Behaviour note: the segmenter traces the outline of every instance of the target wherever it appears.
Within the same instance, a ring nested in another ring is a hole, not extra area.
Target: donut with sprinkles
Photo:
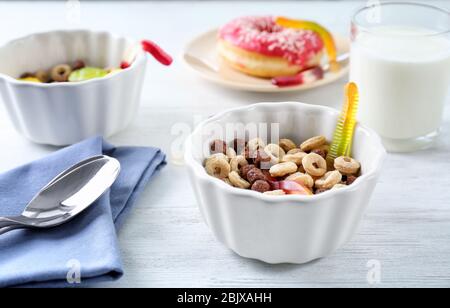
[[[274,16],[250,16],[235,19],[225,25],[219,30],[218,41],[218,52],[225,62],[235,69],[246,74],[258,77],[269,78],[294,75],[308,68],[318,66],[324,54],[324,43],[318,34],[309,30],[300,30],[282,27],[277,24]]]

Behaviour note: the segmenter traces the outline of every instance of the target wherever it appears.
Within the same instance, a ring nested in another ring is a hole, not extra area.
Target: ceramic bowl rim
[[[387,154],[379,136],[372,130],[360,124],[357,125],[356,130],[362,131],[369,137],[367,142],[375,143],[380,150],[376,157],[375,168],[369,172],[359,177],[357,181],[350,186],[341,189],[331,190],[321,194],[312,196],[296,195],[275,196],[267,195],[252,191],[233,187],[221,180],[213,177],[207,174],[203,166],[193,156],[193,137],[199,134],[204,126],[208,124],[229,116],[235,113],[239,113],[251,109],[275,106],[279,106],[280,109],[284,107],[293,107],[299,109],[309,109],[318,110],[322,113],[327,113],[335,117],[339,115],[338,111],[332,108],[323,106],[313,105],[297,102],[264,102],[242,107],[233,108],[222,112],[204,121],[198,125],[187,139],[185,153],[186,164],[193,170],[196,176],[196,181],[199,179],[210,183],[225,192],[237,196],[253,198],[260,201],[273,204],[284,203],[287,201],[302,201],[298,205],[316,204],[318,201],[331,199],[339,195],[355,193],[364,185],[368,182],[377,178],[381,172],[382,167]]]
[[[13,85],[20,86],[42,88],[51,88],[76,87],[86,85],[106,82],[110,79],[118,77],[126,72],[133,71],[146,60],[146,54],[141,50],[137,55],[135,60],[129,67],[114,74],[110,74],[101,78],[96,78],[84,81],[78,82],[45,83],[38,83],[23,81],[17,79],[4,73],[0,73],[0,78]],[[83,29],[76,29],[72,30],[56,30],[33,33],[12,40],[0,46],[0,50],[6,48],[15,43],[29,39],[35,36],[59,34],[65,35],[79,33],[99,35],[105,34],[115,39],[124,39],[131,43],[136,41],[133,39],[112,33],[108,31],[98,31]]]

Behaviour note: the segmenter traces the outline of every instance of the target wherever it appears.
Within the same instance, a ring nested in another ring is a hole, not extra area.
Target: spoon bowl
[[[58,226],[67,222],[72,219],[85,210],[97,200],[110,188],[117,178],[120,172],[120,164],[116,159],[103,155],[89,158],[69,168],[56,177],[37,194],[27,206],[22,214],[17,217],[0,217],[0,235],[15,229],[32,228],[49,228]]]

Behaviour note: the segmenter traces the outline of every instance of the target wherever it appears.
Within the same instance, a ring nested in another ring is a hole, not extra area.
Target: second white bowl
[[[45,69],[63,63],[72,63],[77,60],[85,60],[89,65],[101,67],[118,67],[126,55],[138,42],[104,32],[80,31],[56,31],[31,35],[11,42],[0,48],[0,93],[13,124],[19,132],[34,142],[59,146],[72,144],[95,135],[110,136],[124,129],[132,120],[138,109],[146,68],[146,55],[140,51],[131,67],[118,73],[102,78],[76,83],[63,83],[39,84],[20,81],[16,80],[22,73]]]

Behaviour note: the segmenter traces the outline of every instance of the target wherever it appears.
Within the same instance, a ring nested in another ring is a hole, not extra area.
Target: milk
[[[419,28],[389,27],[372,28],[370,33],[361,33],[352,45],[351,80],[357,83],[360,89],[361,101],[359,114],[361,122],[374,129],[385,139],[389,141],[389,145],[395,149],[396,140],[400,144],[405,140],[411,140],[429,135],[437,132],[441,124],[444,106],[450,85],[450,40],[443,36],[432,36],[430,32]]]

